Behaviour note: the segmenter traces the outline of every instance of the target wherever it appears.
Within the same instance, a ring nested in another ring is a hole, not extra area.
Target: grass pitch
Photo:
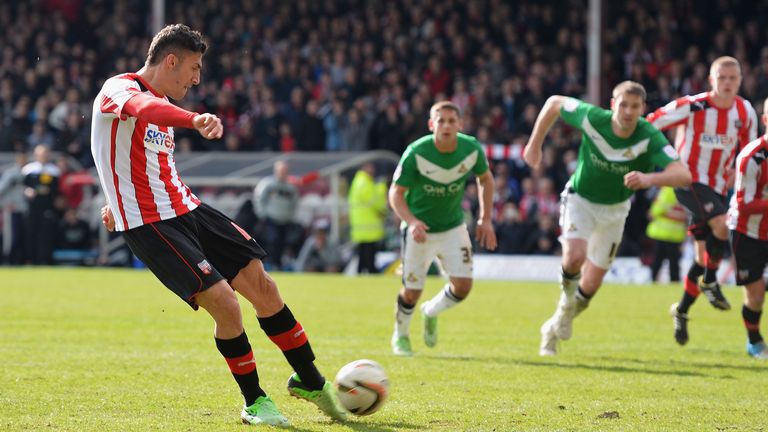
[[[347,278],[342,276],[274,274],[284,297],[309,334],[321,371],[331,379],[343,364],[362,357],[379,361],[389,374],[391,396],[380,412],[342,424],[331,423],[309,404],[289,397],[284,387],[291,370],[276,347],[263,335],[250,308],[243,303],[246,327],[257,359],[262,385],[298,431],[613,431],[768,431],[765,409],[768,364],[746,357],[740,312],[741,292],[731,286],[724,290],[735,309],[724,313],[713,310],[702,297],[692,309],[691,340],[684,349],[674,343],[667,307],[681,295],[677,285],[637,286],[604,286],[589,310],[576,320],[573,340],[563,343],[561,355],[551,359],[538,357],[539,326],[552,313],[558,293],[557,284],[478,282],[466,302],[440,316],[440,344],[428,350],[421,340],[421,318],[417,312],[412,325],[413,359],[391,356],[389,345],[398,279],[390,276]],[[193,312],[146,271],[130,270],[25,268],[0,270],[0,431],[250,431],[238,421],[242,400],[225,363],[216,350],[212,336],[212,322],[204,311]],[[423,298],[430,298],[444,283],[436,278],[429,281]]]

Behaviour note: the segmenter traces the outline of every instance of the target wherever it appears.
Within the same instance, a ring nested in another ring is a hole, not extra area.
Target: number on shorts
[[[471,262],[471,252],[470,248],[466,247],[461,247],[461,249],[463,257],[462,263],[467,263]]]

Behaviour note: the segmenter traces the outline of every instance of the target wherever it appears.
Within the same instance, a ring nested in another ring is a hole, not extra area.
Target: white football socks
[[[572,299],[578,288],[581,276],[580,272],[574,275],[567,276],[563,270],[560,276],[560,284],[562,291],[569,297]]]
[[[395,308],[395,327],[394,329],[395,337],[409,336],[410,323],[412,318],[415,307],[407,308],[401,304],[398,296],[398,301],[396,301]]]
[[[455,306],[463,299],[458,298],[450,291],[450,283],[445,285],[443,289],[439,292],[430,300],[424,303],[422,310],[427,316],[435,316],[445,310]]]

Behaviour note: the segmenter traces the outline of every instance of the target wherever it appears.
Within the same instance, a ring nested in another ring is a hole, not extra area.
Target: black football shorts
[[[730,230],[730,236],[731,246],[735,261],[736,267],[736,284],[742,286],[756,281],[762,278],[768,259],[768,241],[763,241],[756,239],[738,231]]]
[[[266,254],[259,244],[246,232],[221,212],[205,204],[201,204],[198,208],[181,216],[145,225],[123,232],[123,237],[133,252],[152,272],[167,287],[197,311],[198,306],[194,300],[196,295],[223,279],[230,281],[253,259],[262,259]]]
[[[687,211],[689,215],[689,232],[693,235],[696,240],[705,240],[711,230],[707,222],[714,217],[727,213],[727,207],[726,198],[708,186],[700,183],[694,183],[686,188],[679,188],[675,189],[675,194],[679,202]]]

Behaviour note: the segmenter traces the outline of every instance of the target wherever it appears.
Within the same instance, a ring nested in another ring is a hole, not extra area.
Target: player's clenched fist
[[[624,185],[628,188],[632,190],[644,189],[650,187],[650,181],[648,175],[644,173],[637,171],[633,171],[628,173],[624,177]]]
[[[193,120],[193,125],[204,138],[209,139],[216,139],[221,138],[223,131],[223,126],[220,119],[216,116],[208,113],[204,113],[195,116]]]
[[[419,243],[423,243],[427,238],[426,234],[429,227],[421,221],[417,221],[411,224],[408,228],[415,242]]]
[[[533,145],[529,143],[525,147],[523,153],[523,158],[528,165],[532,167],[538,167],[541,160],[542,152],[541,147]]]

